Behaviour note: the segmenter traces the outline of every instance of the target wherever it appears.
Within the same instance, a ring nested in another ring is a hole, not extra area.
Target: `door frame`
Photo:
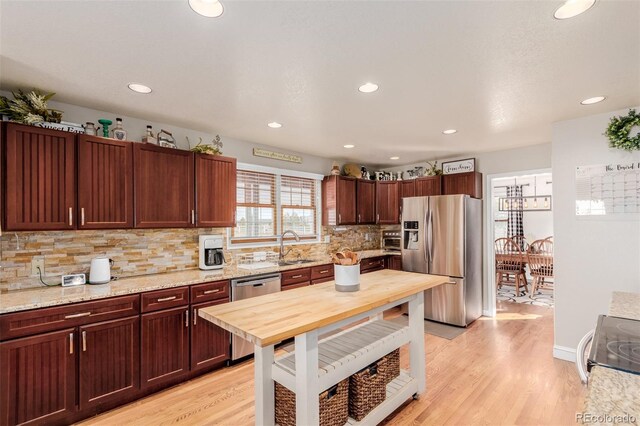
[[[552,168],[544,168],[542,169],[535,169],[492,174],[487,175],[484,193],[488,195],[485,200],[484,206],[485,224],[484,228],[485,236],[485,245],[484,249],[486,254],[485,259],[485,284],[484,293],[487,297],[483,311],[483,316],[496,317],[497,293],[495,282],[495,267],[494,242],[495,228],[493,218],[495,213],[493,199],[492,181],[496,179],[510,177],[519,177],[538,174],[548,173],[552,173]]]

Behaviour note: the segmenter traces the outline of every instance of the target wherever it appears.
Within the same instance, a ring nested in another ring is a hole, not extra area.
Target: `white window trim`
[[[322,217],[321,182],[324,176],[320,174],[256,165],[245,163],[237,163],[237,170],[242,170],[272,174],[276,176],[275,184],[276,210],[276,241],[270,242],[254,242],[236,243],[232,242],[232,228],[227,228],[227,247],[230,249],[249,248],[266,247],[280,245],[280,236],[282,232],[280,197],[281,175],[312,179],[316,182],[315,194],[316,192],[316,238],[298,242],[294,241],[285,241],[284,245],[288,246],[291,245],[316,244],[321,242],[322,234]]]

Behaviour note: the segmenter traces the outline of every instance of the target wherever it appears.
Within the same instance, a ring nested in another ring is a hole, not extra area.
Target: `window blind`
[[[243,240],[258,241],[275,241],[277,232],[276,219],[276,176],[272,174],[243,170],[237,170],[237,211],[236,226],[233,230],[232,237],[239,242]]]
[[[315,236],[317,231],[316,224],[317,215],[316,212],[316,181],[312,179],[288,176],[281,176],[280,191],[280,205],[283,230],[292,230],[301,236]]]

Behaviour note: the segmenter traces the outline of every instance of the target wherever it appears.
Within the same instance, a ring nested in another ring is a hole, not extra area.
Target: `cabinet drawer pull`
[[[297,275],[295,275],[290,278],[294,279],[303,277],[303,275],[301,274]]]
[[[91,315],[91,312],[81,312],[83,313],[70,314],[65,316],[64,319],[70,319],[82,317]]]
[[[84,208],[81,208],[81,225],[85,226],[85,213]]]
[[[173,300],[177,298],[177,296],[171,296],[169,297],[159,298],[158,297],[157,302],[162,302],[169,301]]]
[[[220,289],[214,289],[210,290],[207,290],[202,293],[205,295],[216,293],[220,291]]]
[[[74,333],[69,333],[69,354],[73,354],[74,338]]]
[[[85,352],[86,350],[86,331],[82,331],[82,351]]]
[[[69,226],[72,226],[73,224],[73,211],[72,207],[69,207]]]
[[[198,309],[196,308],[194,308],[193,315],[193,324],[194,326],[197,325],[197,315],[198,317],[197,313]]]
[[[318,272],[320,273],[318,274],[324,274],[329,272],[329,270],[323,270]]]
[[[185,310],[185,327],[189,328],[189,310],[187,310],[189,309]]]

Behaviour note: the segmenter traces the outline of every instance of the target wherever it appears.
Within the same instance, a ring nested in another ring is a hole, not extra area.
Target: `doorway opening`
[[[554,305],[553,254],[553,214],[552,175],[550,170],[536,170],[489,176],[488,184],[490,205],[488,209],[487,248],[489,264],[489,297],[504,310],[511,303],[535,305],[552,309]]]

